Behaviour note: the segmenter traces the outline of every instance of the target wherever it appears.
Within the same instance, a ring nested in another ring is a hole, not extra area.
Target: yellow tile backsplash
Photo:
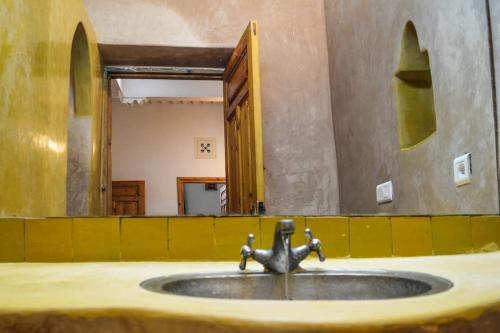
[[[104,261],[163,261],[167,260],[204,261],[225,260],[238,261],[240,248],[245,242],[249,233],[255,233],[254,248],[267,249],[272,247],[275,224],[281,219],[290,218],[296,222],[296,229],[292,244],[295,247],[306,243],[304,232],[305,227],[311,228],[314,237],[322,240],[322,249],[327,258],[354,257],[428,256],[499,250],[500,238],[500,216],[420,216],[416,217],[382,216],[349,217],[335,216],[314,217],[294,216],[279,216],[243,217],[118,217],[92,218],[0,219],[0,262],[26,261],[31,262]]]
[[[434,254],[439,255],[458,254],[470,252],[472,250],[471,229],[470,216],[437,216],[431,218]]]
[[[169,244],[170,258],[173,260],[213,260],[215,257],[215,242],[214,221],[214,217],[179,217],[175,218],[169,218]]]
[[[214,224],[215,226],[216,253],[215,258],[218,260],[239,260],[240,256],[239,252],[243,244],[246,244],[247,238],[250,233],[259,236],[260,227],[259,225],[260,217],[223,217],[219,218],[215,218]],[[253,244],[253,248],[260,248],[260,237],[254,240]]]
[[[321,239],[322,246],[322,251],[327,258],[348,257],[350,253],[349,234],[349,219],[346,217],[306,217],[306,227],[311,229],[313,237]]]
[[[263,248],[271,248],[273,244],[274,233],[276,222],[283,219],[291,219],[295,221],[295,231],[294,235],[292,239],[292,243],[295,247],[298,244],[302,244],[305,240],[304,232],[305,228],[305,216],[262,216],[260,219],[260,243]]]
[[[74,261],[120,261],[120,217],[110,217],[108,218],[73,218],[73,239]]]
[[[25,220],[25,253],[26,261],[35,262],[69,262],[73,260],[72,229],[72,218],[49,218],[47,219],[29,219]]]
[[[357,217],[355,218],[350,218],[350,249],[352,257],[388,257],[392,256],[392,246],[391,225],[389,217]]]
[[[471,230],[472,246],[475,252],[487,252],[494,251],[498,250],[500,244],[497,239],[497,230],[499,222],[499,217],[495,216],[480,216],[476,217],[471,217]]]
[[[168,229],[167,218],[122,218],[121,223],[121,248],[122,260],[131,261],[160,261],[168,259]]]
[[[427,256],[433,254],[432,243],[431,221],[429,217],[391,217],[392,232],[393,254],[395,256]]]
[[[4,219],[0,221],[0,262],[21,262],[25,260],[25,256],[24,249],[25,245],[24,224],[24,219]]]

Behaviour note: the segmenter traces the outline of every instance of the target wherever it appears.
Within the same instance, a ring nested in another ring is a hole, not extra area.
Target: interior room
[[[500,87],[500,0],[126,0],[4,0],[0,2],[0,186],[0,332],[401,332],[466,332],[495,333],[500,331],[500,137],[498,130]]]
[[[220,215],[224,213],[221,209],[220,192],[225,183],[224,118],[222,81],[196,80],[126,79],[117,79],[112,81],[112,133],[111,137],[112,157],[112,182],[113,215],[146,215],[150,216],[187,215]],[[138,181],[145,196],[136,199],[144,201],[144,210],[138,211],[142,204],[130,200]],[[215,189],[205,189],[205,184],[212,184],[217,181]],[[178,186],[182,186],[184,195],[178,196]]]

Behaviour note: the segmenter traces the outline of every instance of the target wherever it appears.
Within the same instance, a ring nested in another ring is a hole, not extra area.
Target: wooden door
[[[229,61],[224,74],[224,103],[226,154],[226,174],[228,193],[228,212],[239,214],[261,214],[265,213],[264,198],[264,176],[260,87],[259,58],[258,31],[257,22],[251,21],[240,40]]]
[[[145,215],[145,181],[112,181],[112,211],[113,215]]]

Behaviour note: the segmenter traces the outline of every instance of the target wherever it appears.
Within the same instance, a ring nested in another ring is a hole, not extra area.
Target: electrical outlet
[[[454,181],[456,186],[462,186],[471,183],[472,179],[472,173],[471,156],[470,152],[454,159],[453,165],[454,173]]]
[[[393,188],[392,181],[388,181],[388,182],[381,184],[379,184],[376,188],[376,192],[377,202],[380,204],[391,202],[393,201]]]

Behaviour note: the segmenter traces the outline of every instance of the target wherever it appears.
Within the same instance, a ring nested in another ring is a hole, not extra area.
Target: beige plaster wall
[[[497,111],[497,120],[500,116],[500,112],[498,104],[500,100],[500,23],[500,0],[488,0],[490,5],[491,22],[492,34],[492,45],[494,53],[494,65],[495,73],[496,92]],[[500,133],[497,133],[497,142],[500,147]],[[498,173],[500,177],[500,170],[497,170]],[[498,155],[497,158],[500,158]]]
[[[338,161],[341,213],[396,213],[415,214],[498,213],[498,196],[496,174],[495,140],[486,9],[484,1],[457,0],[326,0],[325,4],[327,27],[333,114]],[[425,142],[405,153],[399,150],[393,76],[399,62],[399,47],[404,26],[409,19],[413,21],[419,35],[421,48],[428,49],[433,77],[435,106],[437,117],[437,132]],[[473,184],[458,188],[454,185],[452,163],[455,157],[466,152],[472,153]],[[392,179],[395,187],[395,199],[393,203],[376,205],[375,185]]]
[[[212,104],[149,104],[134,106],[127,106],[114,99],[113,106],[113,113],[112,164],[113,180],[145,180],[146,200],[146,215],[177,215],[178,211],[177,203],[177,177],[225,177],[224,124],[222,103]],[[195,137],[210,137],[216,139],[216,159],[195,159]]]
[[[89,211],[88,192],[89,180],[91,173],[90,163],[92,132],[92,118],[88,115],[75,113],[74,85],[70,79],[68,98],[68,111],[67,120],[68,124],[67,139],[67,163],[66,186],[66,214],[69,216],[89,216]]]
[[[237,1],[227,0],[84,0],[100,43],[212,47],[234,47],[249,21],[255,19],[260,24],[262,97],[263,109],[263,130],[267,209],[269,214],[329,214],[338,213],[338,197],[336,159],[331,110],[324,8],[323,1],[285,0],[264,1],[260,0]]]

